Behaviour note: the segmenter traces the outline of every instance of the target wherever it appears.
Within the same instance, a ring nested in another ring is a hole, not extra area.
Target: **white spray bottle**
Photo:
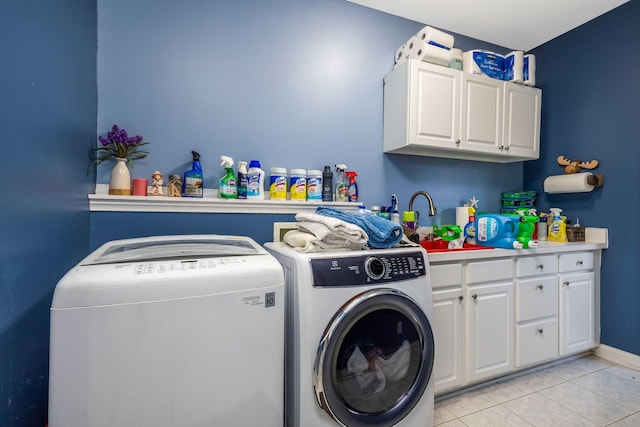
[[[347,183],[345,172],[348,167],[344,164],[335,164],[336,172],[335,197],[335,202],[348,202],[348,181]]]

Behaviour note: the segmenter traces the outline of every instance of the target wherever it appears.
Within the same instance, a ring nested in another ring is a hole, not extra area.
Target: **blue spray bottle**
[[[203,198],[203,176],[199,153],[192,151],[192,168],[184,172],[183,180],[182,193],[183,197],[196,197]]]

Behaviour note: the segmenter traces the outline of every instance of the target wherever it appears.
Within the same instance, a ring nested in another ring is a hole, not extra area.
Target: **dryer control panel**
[[[377,253],[372,251],[370,255],[347,257],[342,256],[310,259],[313,277],[313,286],[318,287],[345,286],[363,285],[376,283],[393,282],[419,278],[427,275],[427,265],[423,253],[418,252],[405,252],[396,254],[390,253]]]

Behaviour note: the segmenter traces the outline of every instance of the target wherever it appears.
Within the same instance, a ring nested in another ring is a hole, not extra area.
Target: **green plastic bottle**
[[[225,166],[225,174],[219,181],[219,197],[225,199],[235,199],[238,197],[237,188],[237,183],[235,175],[233,168],[233,159],[229,157],[225,156],[221,156],[221,166]]]

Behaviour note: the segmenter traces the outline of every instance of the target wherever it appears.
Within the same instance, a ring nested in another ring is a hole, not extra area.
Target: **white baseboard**
[[[624,365],[636,370],[640,370],[640,355],[638,355],[615,348],[604,344],[600,344],[597,348],[593,350],[594,355],[613,362]]]

